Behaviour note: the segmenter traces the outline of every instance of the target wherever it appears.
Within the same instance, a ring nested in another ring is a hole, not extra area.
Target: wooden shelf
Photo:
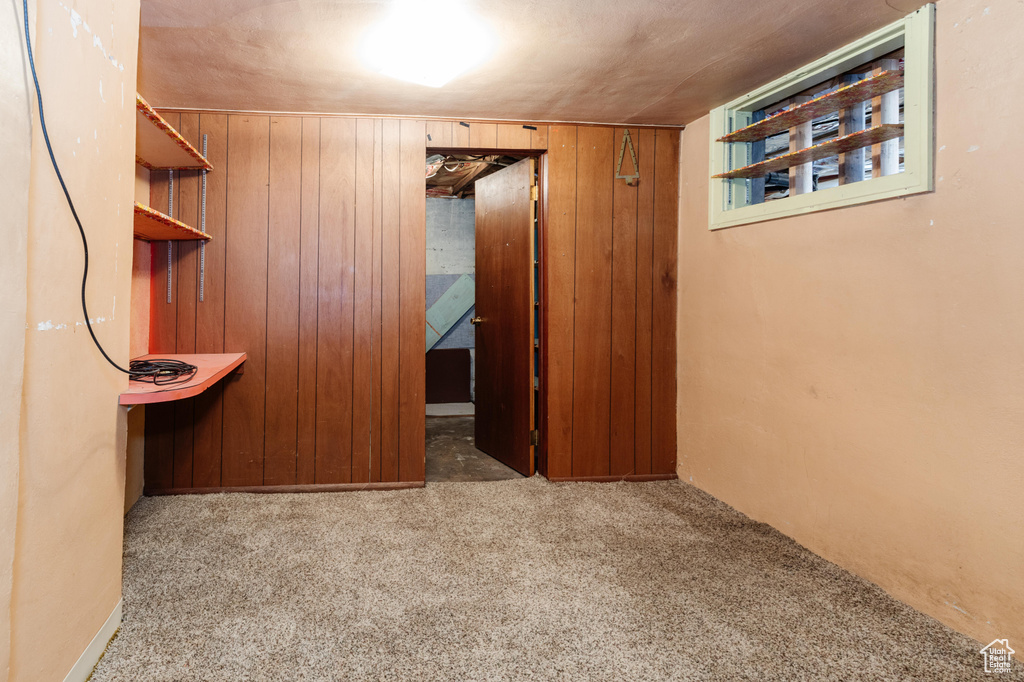
[[[211,236],[198,230],[149,207],[135,201],[134,210],[134,234],[135,238],[147,241],[184,240],[209,240]]]
[[[903,136],[904,124],[882,124],[841,137],[832,139],[814,146],[805,148],[734,170],[712,176],[714,178],[736,179],[743,178],[759,178],[771,172],[780,171],[795,166],[876,144]]]
[[[141,96],[137,94],[136,149],[136,162],[146,168],[152,170],[188,169],[201,170],[213,170],[209,161],[156,112]]]
[[[798,106],[788,109],[719,138],[719,142],[752,142],[784,132],[796,126],[903,87],[904,71],[900,69],[883,72],[816,98]]]
[[[158,403],[184,399],[200,394],[240,365],[246,360],[246,353],[227,353],[223,354],[165,354],[147,355],[136,359],[174,359],[183,361],[197,366],[197,372],[188,382],[160,386],[147,382],[129,381],[129,389],[120,395],[119,404],[128,405]]]

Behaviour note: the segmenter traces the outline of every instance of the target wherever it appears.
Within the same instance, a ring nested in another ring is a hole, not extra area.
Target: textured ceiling
[[[523,120],[598,122],[675,125],[688,123],[718,105],[895,20],[921,5],[913,0],[790,0],[784,3],[747,0],[481,0],[471,3],[478,15],[493,27],[499,43],[491,60],[439,89],[403,83],[374,73],[361,64],[357,55],[360,38],[369,26],[386,15],[387,3],[380,0],[142,0],[139,90],[155,107],[423,116]],[[425,60],[457,59],[478,49],[472,35],[438,35]]]

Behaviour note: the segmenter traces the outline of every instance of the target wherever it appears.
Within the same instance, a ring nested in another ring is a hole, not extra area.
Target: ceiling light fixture
[[[387,17],[371,29],[362,43],[361,55],[366,65],[381,74],[401,80],[431,87],[439,88],[466,71],[483,63],[493,53],[494,37],[487,25],[474,15],[466,5],[458,0],[395,0]],[[456,40],[472,46],[469,50],[443,49],[444,45],[457,44]]]

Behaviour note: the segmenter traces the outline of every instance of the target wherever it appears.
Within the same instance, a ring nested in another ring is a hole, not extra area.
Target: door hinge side
[[[539,430],[535,429],[530,431],[530,446],[539,446]]]
[[[532,185],[530,189],[531,197],[531,201],[538,201],[539,196],[538,185]]]

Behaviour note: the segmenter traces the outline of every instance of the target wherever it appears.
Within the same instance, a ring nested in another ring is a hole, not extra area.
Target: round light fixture
[[[371,28],[362,42],[361,57],[370,68],[384,75],[408,82],[436,88],[443,86],[459,75],[485,62],[493,52],[495,38],[488,26],[475,15],[467,5],[459,0],[395,0],[386,18]],[[472,44],[472,49],[458,51],[445,46],[462,42]]]

